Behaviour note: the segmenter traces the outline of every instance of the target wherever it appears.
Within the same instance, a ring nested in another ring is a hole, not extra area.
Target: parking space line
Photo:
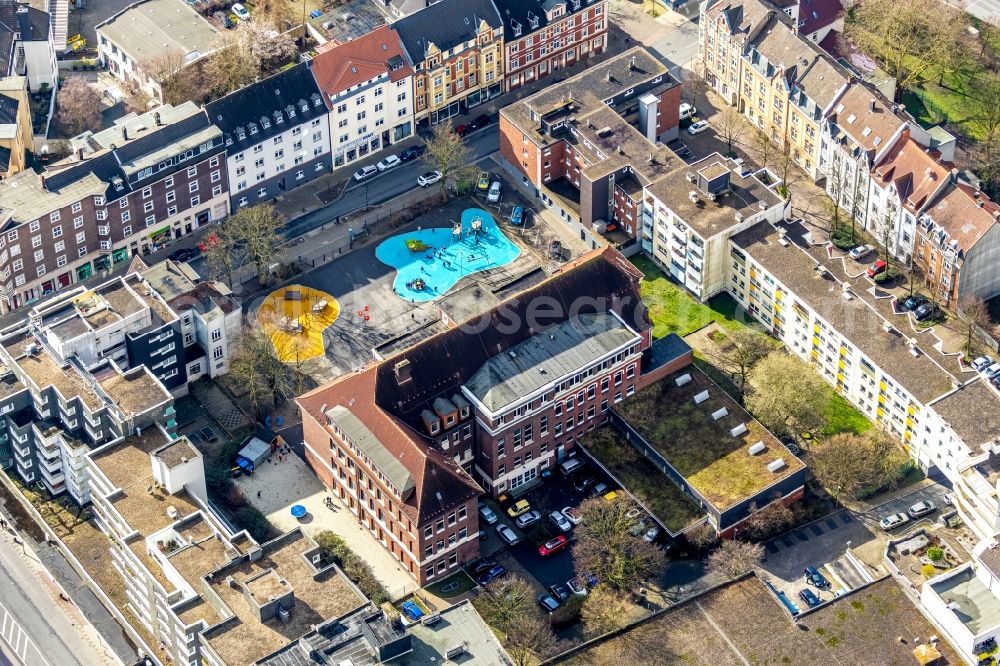
[[[838,529],[839,526],[833,518],[828,518],[825,522],[826,525],[832,530]]]
[[[816,524],[815,523],[810,526],[810,530],[812,531],[815,536],[822,536],[824,533],[822,529]]]

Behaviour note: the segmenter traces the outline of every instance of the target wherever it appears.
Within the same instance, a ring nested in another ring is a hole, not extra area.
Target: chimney
[[[156,126],[160,126],[161,124],[161,117],[159,112],[158,111],[153,114]]]
[[[123,140],[128,141],[128,134],[127,127],[123,125],[121,129]]]
[[[629,65],[630,71],[634,71],[636,68],[636,58],[637,57],[633,56],[630,58]]]
[[[82,147],[78,148],[77,153],[78,161],[83,161],[84,159],[84,149],[85,148]]]
[[[877,99],[873,98],[870,101],[870,111],[874,113],[876,110],[876,100]]]

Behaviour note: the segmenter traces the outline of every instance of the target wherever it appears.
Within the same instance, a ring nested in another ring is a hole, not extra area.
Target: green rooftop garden
[[[704,514],[697,504],[638,450],[626,441],[618,431],[611,427],[604,427],[589,433],[583,441],[584,448],[604,465],[641,503],[645,505],[668,530],[675,534],[700,518]]]

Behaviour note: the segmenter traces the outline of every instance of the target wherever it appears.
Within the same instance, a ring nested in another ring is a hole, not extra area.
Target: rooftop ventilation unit
[[[457,644],[447,649],[445,656],[447,659],[452,660],[457,657],[465,653],[466,651],[464,644]]]
[[[709,394],[708,390],[704,390],[694,396],[693,400],[696,405],[701,403],[705,401],[709,398]]]
[[[692,183],[696,183],[697,181],[697,177],[695,173],[691,172],[687,172],[686,174],[686,178],[688,182]]]
[[[758,455],[766,450],[766,445],[761,441],[759,441],[749,447],[747,452],[751,455]]]
[[[440,622],[442,618],[440,613],[434,613],[426,616],[422,621],[422,625],[427,626],[432,626]]]
[[[177,509],[172,504],[166,508],[166,515],[173,520],[176,520],[179,514]]]
[[[597,131],[597,135],[602,138],[604,138],[612,135],[613,132],[610,126],[606,126]]]
[[[887,321],[883,321],[882,324],[882,330],[887,333],[889,333],[893,332],[893,327],[891,323]]]
[[[785,247],[789,247],[790,246],[790,242],[783,236],[779,236],[778,240],[779,244],[780,244]]]
[[[737,437],[747,432],[747,428],[745,424],[741,423],[735,427],[730,430],[730,435],[733,437]]]
[[[689,373],[685,373],[685,374],[678,377],[675,382],[678,387],[682,386],[692,381],[692,377]]]
[[[773,473],[778,471],[785,467],[785,463],[783,458],[778,458],[767,465],[767,470]]]
[[[278,608],[277,614],[279,618],[283,624],[288,624],[290,621],[290,613],[288,609],[284,608]]]
[[[744,215],[740,212],[736,212],[735,215],[735,220],[738,224],[744,220]]]
[[[716,421],[728,415],[728,411],[726,407],[723,407],[712,413],[712,419]]]

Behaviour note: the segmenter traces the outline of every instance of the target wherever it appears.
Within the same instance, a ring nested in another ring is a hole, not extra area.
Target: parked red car
[[[878,260],[869,266],[867,270],[867,274],[869,278],[873,278],[877,275],[883,273],[887,268],[887,263],[883,260]]]
[[[539,546],[538,552],[541,557],[546,557],[554,554],[564,549],[569,545],[569,541],[565,535],[559,535]]]
[[[471,130],[468,125],[463,124],[457,126],[454,130],[457,135],[461,137],[465,137],[467,135],[471,132]]]

